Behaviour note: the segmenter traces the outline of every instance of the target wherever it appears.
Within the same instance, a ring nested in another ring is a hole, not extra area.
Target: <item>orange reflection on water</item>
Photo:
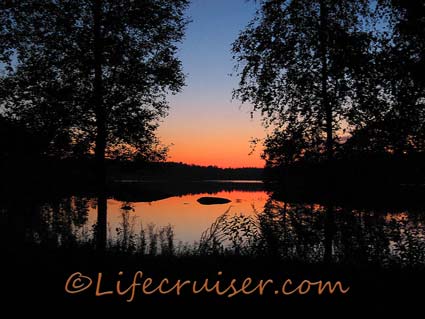
[[[258,211],[263,209],[268,197],[266,192],[262,191],[222,191],[212,195],[207,193],[174,197],[152,202],[138,202],[130,204],[134,211],[130,211],[131,216],[134,216],[135,225],[134,229],[137,233],[140,229],[141,222],[145,226],[150,223],[154,224],[158,227],[165,226],[169,224],[173,226],[176,240],[191,243],[199,240],[203,231],[210,227],[213,222],[230,208],[230,214],[237,214],[241,213],[247,215],[254,214],[254,208]],[[108,225],[113,232],[122,222],[122,202],[112,199],[108,199]],[[222,197],[231,200],[230,203],[218,205],[204,205],[197,203],[198,198],[208,196]],[[96,220],[97,210],[93,207],[89,213],[89,222],[93,224]]]

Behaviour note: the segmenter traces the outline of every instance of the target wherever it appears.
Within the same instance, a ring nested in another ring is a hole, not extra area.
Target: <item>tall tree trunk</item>
[[[328,51],[328,10],[325,1],[321,0],[320,3],[320,28],[319,32],[320,50],[321,62],[322,66],[321,75],[321,85],[322,105],[322,109],[325,113],[326,127],[326,148],[327,158],[330,162],[333,158],[333,117],[332,106],[329,100],[328,91],[328,59],[327,55]]]
[[[106,145],[106,112],[103,103],[103,93],[102,64],[103,60],[102,55],[103,44],[101,30],[102,8],[102,0],[94,0],[93,10],[94,24],[93,30],[94,32],[94,104],[96,120],[96,138],[95,155],[97,171],[97,176],[99,187],[104,187],[106,180],[105,153]]]
[[[97,208],[98,210],[96,236],[96,247],[98,251],[102,251],[106,248],[107,228],[107,211],[106,188],[106,167],[105,160],[106,138],[106,112],[103,103],[102,55],[103,43],[101,31],[102,7],[102,0],[94,0],[93,7],[93,19],[94,23],[93,27],[94,37],[94,104],[97,128],[96,135],[95,155],[96,173],[98,193],[98,199]]]
[[[329,264],[332,260],[333,250],[333,242],[335,227],[333,207],[332,201],[331,201],[333,185],[332,163],[333,159],[333,116],[332,105],[329,99],[328,88],[328,79],[329,75],[328,70],[328,34],[329,30],[328,23],[328,10],[325,0],[320,0],[320,23],[319,30],[320,52],[322,69],[321,72],[321,83],[322,109],[325,113],[326,147],[326,155],[327,159],[326,168],[326,175],[325,179],[326,191],[325,195],[327,200],[326,209],[326,213],[324,225],[324,262]]]

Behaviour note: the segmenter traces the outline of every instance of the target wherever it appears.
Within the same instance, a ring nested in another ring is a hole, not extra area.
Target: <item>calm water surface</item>
[[[95,245],[101,237],[103,244],[132,254],[138,249],[145,254],[154,254],[183,245],[195,251],[209,254],[229,251],[240,254],[276,255],[282,258],[312,262],[326,260],[344,263],[373,263],[415,265],[425,265],[425,210],[419,206],[404,208],[395,207],[375,208],[328,206],[312,203],[294,203],[278,200],[257,181],[210,181],[187,183],[142,183],[126,182],[119,185],[107,198],[90,195],[79,195],[15,201],[0,205],[0,220],[3,231],[0,236],[5,240],[16,243],[30,242],[46,246],[77,246],[81,244]],[[208,196],[225,198],[231,201],[225,204],[203,205],[198,202],[199,198]],[[98,208],[106,206],[106,211]]]
[[[215,193],[206,193],[177,196],[150,202],[124,202],[113,199],[107,199],[108,215],[108,222],[110,230],[115,236],[115,230],[120,227],[123,220],[122,213],[127,210],[134,225],[134,231],[139,232],[141,223],[145,226],[152,223],[159,227],[169,225],[173,227],[176,241],[192,243],[199,240],[202,232],[209,228],[212,223],[221,215],[229,210],[229,213],[253,215],[257,209],[259,211],[263,209],[268,197],[266,191],[222,191]],[[208,205],[203,205],[197,202],[198,198],[210,196],[226,198],[232,201],[226,204]],[[88,211],[88,225],[92,225],[96,223],[97,217],[97,208],[93,204]],[[93,202],[95,205],[95,198]]]

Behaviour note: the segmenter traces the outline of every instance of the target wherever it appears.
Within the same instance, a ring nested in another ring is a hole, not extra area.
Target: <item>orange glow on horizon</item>
[[[231,168],[250,167],[263,168],[265,164],[260,155],[262,151],[261,145],[257,146],[254,152],[250,155],[251,149],[250,141],[254,138],[264,138],[265,132],[258,119],[251,121],[247,115],[239,110],[230,109],[227,114],[217,114],[209,110],[214,110],[214,106],[210,106],[203,109],[197,109],[193,108],[193,113],[189,114],[184,114],[184,112],[178,112],[178,107],[160,127],[159,132],[160,140],[166,145],[170,145],[168,161],[205,166],[216,166],[222,168]]]
[[[198,161],[193,161],[193,162],[182,160],[177,160],[169,159],[168,162],[173,162],[182,163],[190,165],[202,166],[204,167],[211,166],[220,168],[224,169],[229,168],[264,168],[264,162],[260,158],[257,164],[255,161],[252,163],[239,163],[236,161],[224,164],[219,165],[212,163],[210,163],[212,162],[207,160],[203,161],[202,160]]]
[[[191,165],[210,166],[216,166],[222,168],[238,168],[247,167],[264,168],[264,162],[261,158],[259,149],[249,156],[249,145],[238,144],[235,140],[235,142],[226,144],[226,147],[220,147],[220,142],[214,147],[207,147],[201,144],[183,145],[179,147],[172,146],[170,149],[168,161],[175,162],[180,162]]]

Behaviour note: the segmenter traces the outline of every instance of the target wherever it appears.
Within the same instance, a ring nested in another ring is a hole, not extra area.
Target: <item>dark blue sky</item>
[[[181,58],[186,72],[189,72],[188,83],[188,89],[194,89],[194,90],[208,86],[210,90],[221,94],[230,89],[229,84],[234,84],[236,81],[224,76],[232,72],[233,64],[230,51],[231,45],[239,33],[253,16],[255,9],[254,1],[238,0],[194,0],[191,5],[188,11],[188,15],[192,18],[193,22],[188,26],[186,37],[181,50]]]
[[[234,62],[230,51],[232,42],[236,39],[239,33],[254,16],[256,5],[254,1],[240,0],[193,0],[187,12],[192,21],[188,26],[185,39],[180,46],[179,56],[183,64],[184,71],[187,75],[186,86],[181,93],[170,98],[170,115],[165,120],[160,129],[160,135],[165,144],[174,143],[170,153],[172,161],[180,161],[205,165],[209,164],[223,166],[262,166],[258,153],[248,157],[250,150],[249,140],[253,137],[260,137],[264,135],[258,119],[251,120],[249,115],[250,111],[249,106],[241,106],[238,101],[231,102],[232,89],[236,88],[238,79],[229,75],[233,72]]]

